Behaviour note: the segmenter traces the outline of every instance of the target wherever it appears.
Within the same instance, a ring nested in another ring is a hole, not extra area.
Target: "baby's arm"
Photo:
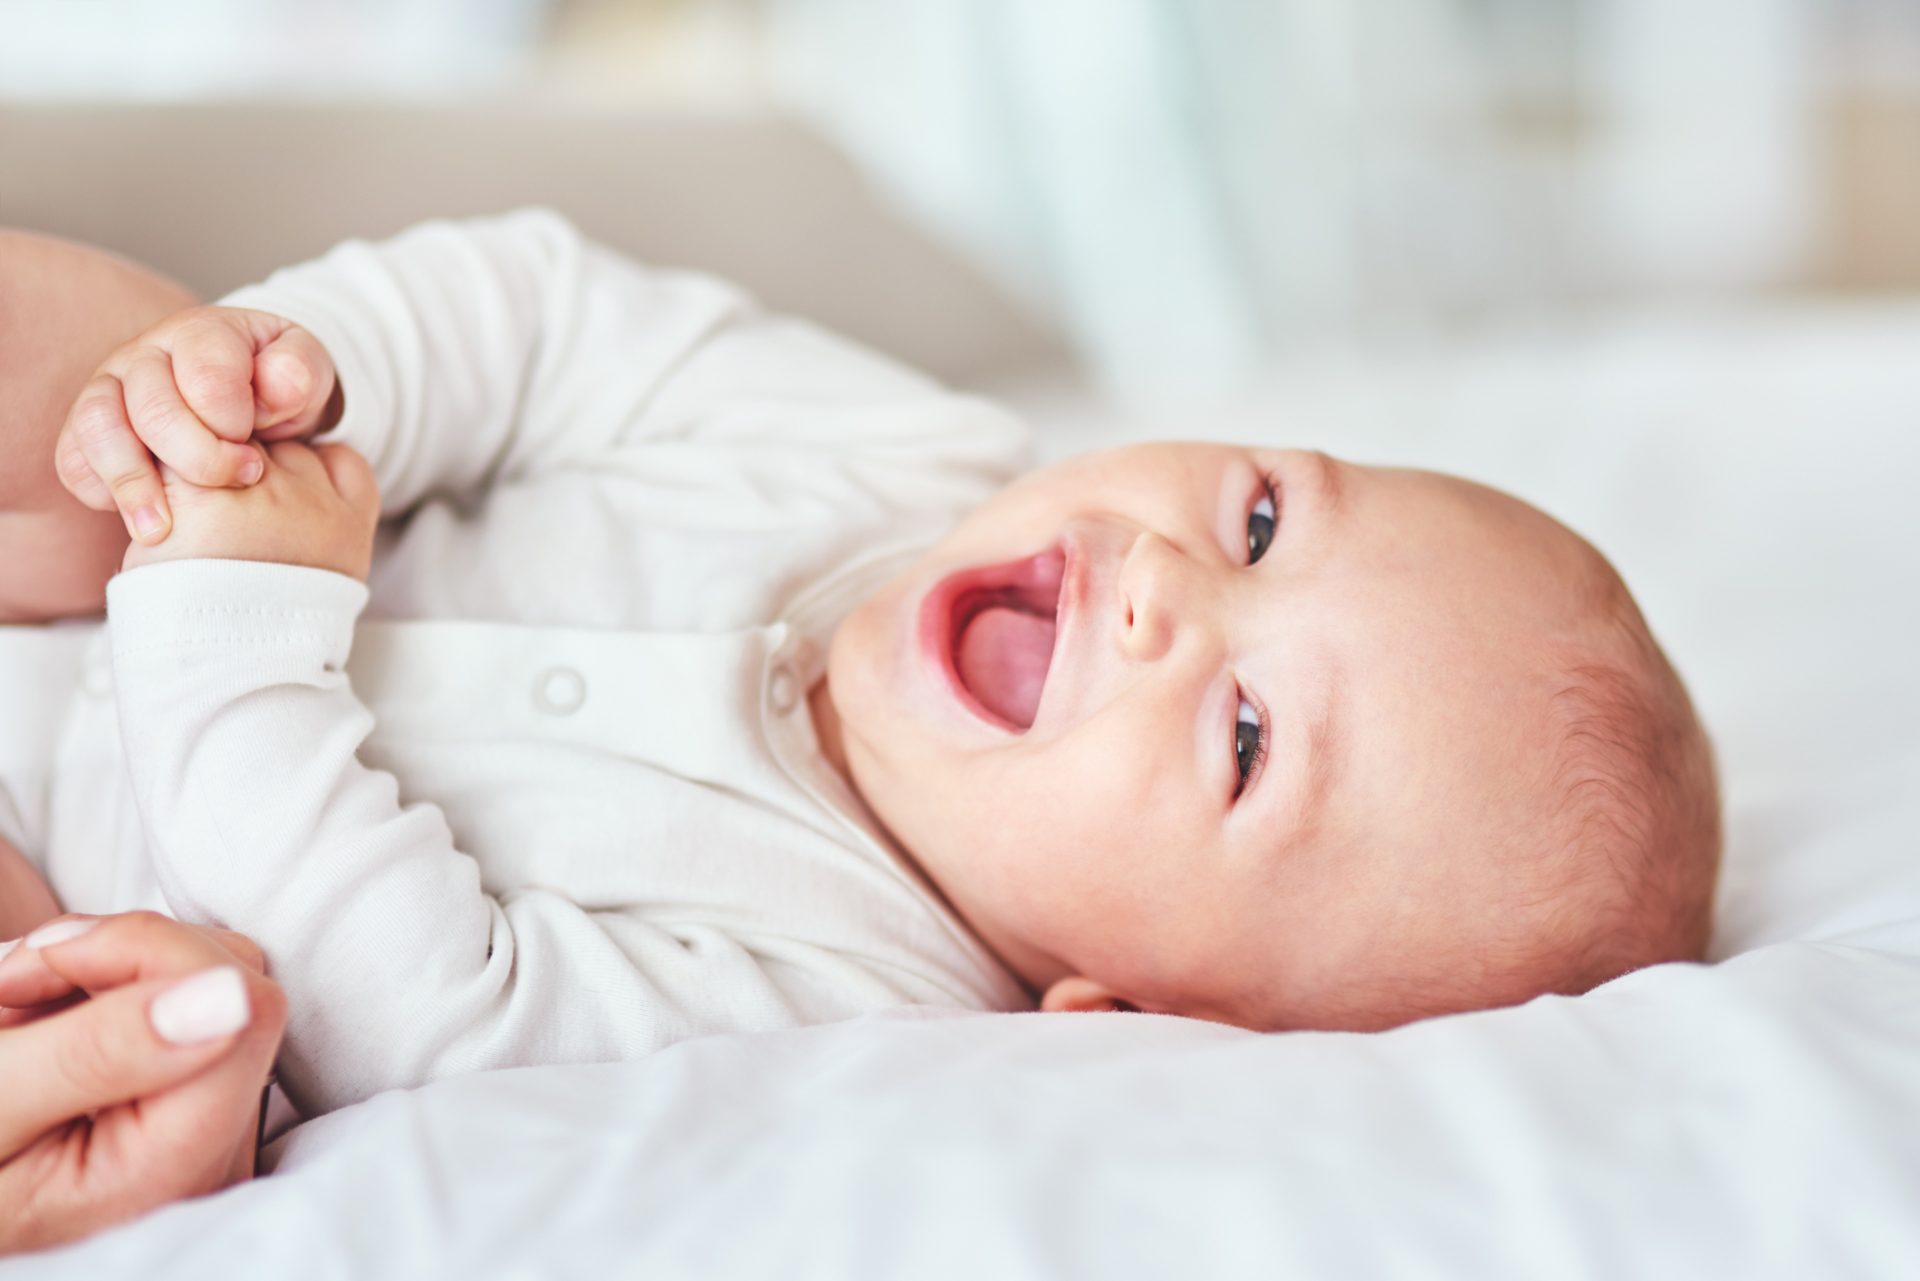
[[[664,447],[653,455],[687,487],[724,491],[718,473],[738,484],[787,490],[792,511],[833,511],[840,524],[880,529],[904,516],[941,523],[1008,480],[1025,457],[1025,428],[985,402],[951,394],[914,372],[800,321],[762,314],[741,291],[707,276],[644,266],[589,241],[551,210],[529,209],[494,217],[424,223],[378,243],[356,240],[227,296],[218,311],[279,320],[327,358],[315,375],[339,393],[321,438],[348,444],[371,462],[388,514],[405,512],[431,493],[473,498],[488,486],[600,466],[631,447]],[[203,427],[200,448],[231,448]],[[268,393],[256,369],[255,396]]]
[[[266,440],[312,435],[350,445],[371,463],[388,513],[404,512],[430,493],[466,494],[537,469],[593,459],[635,429],[650,400],[692,348],[750,307],[737,290],[706,277],[647,269],[594,245],[551,211],[530,209],[493,217],[421,223],[385,241],[348,240],[314,261],[288,267],[209,306],[170,318],[113,354],[75,403],[60,441],[61,478],[82,501],[101,509],[118,502],[133,528],[143,503],[164,507],[151,454],[202,486],[231,483],[211,469],[257,429]],[[289,424],[266,429],[274,396],[302,401]],[[283,380],[304,364],[306,380],[297,388]],[[93,471],[128,477],[108,486]]]
[[[404,512],[430,493],[466,494],[543,469],[594,460],[635,429],[650,400],[691,349],[747,306],[738,291],[702,276],[646,270],[587,241],[565,220],[545,209],[528,209],[493,217],[423,223],[384,241],[349,240],[317,260],[285,269],[220,301],[285,317],[313,334],[332,356],[345,411],[327,438],[351,445],[371,462],[388,513]]]
[[[260,943],[291,1007],[280,1080],[303,1111],[322,1111],[449,1074],[520,1065],[629,1059],[704,1031],[765,1029],[859,1013],[855,995],[790,962],[763,958],[717,928],[666,922],[641,903],[591,911],[539,887],[494,896],[434,805],[403,802],[395,778],[356,759],[375,719],[351,689],[344,669],[364,586],[337,573],[229,560],[188,560],[147,566],[119,576],[109,587],[116,693],[131,772],[166,900],[180,919],[240,930]]]
[[[655,923],[638,904],[592,912],[544,889],[492,896],[432,805],[402,805],[395,778],[356,759],[374,719],[352,692],[345,671],[378,506],[362,464],[344,447],[269,446],[267,476],[252,489],[195,491],[175,482],[176,533],[157,548],[136,548],[108,591],[117,705],[132,779],[164,897],[181,920],[240,930],[260,943],[292,1009],[280,1079],[304,1111],[326,1110],[448,1073],[547,1062],[601,1061],[638,1055],[700,1031],[757,1029],[855,1014],[855,998],[789,961],[765,960],[714,928]]]
[[[223,304],[281,315],[312,333],[332,356],[344,398],[344,415],[325,437],[351,445],[371,462],[389,514],[408,510],[431,492],[471,496],[490,485],[604,464],[622,450],[657,447],[690,487],[713,486],[715,470],[771,488],[816,486],[823,456],[845,467],[812,497],[841,522],[899,490],[918,517],[930,507],[929,475],[963,507],[1003,484],[1024,460],[1026,429],[996,408],[946,391],[920,374],[801,321],[762,313],[743,291],[709,276],[642,265],[595,243],[549,209],[527,209],[493,217],[428,222],[380,242],[354,241],[225,297]]]

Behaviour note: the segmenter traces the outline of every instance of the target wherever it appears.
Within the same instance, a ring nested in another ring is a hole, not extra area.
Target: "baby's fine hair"
[[[1600,606],[1600,634],[1581,647],[1587,652],[1564,667],[1560,685],[1548,702],[1554,749],[1550,780],[1561,849],[1545,870],[1562,884],[1560,897],[1577,916],[1577,928],[1564,940],[1541,939],[1542,947],[1565,950],[1557,959],[1561,992],[1579,993],[1636,968],[1661,962],[1702,959],[1707,948],[1722,844],[1721,809],[1713,751],[1686,690],[1619,579],[1609,571]]]

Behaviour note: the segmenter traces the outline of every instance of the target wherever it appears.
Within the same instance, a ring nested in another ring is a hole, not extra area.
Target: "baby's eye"
[[[1264,494],[1249,512],[1247,524],[1247,533],[1249,552],[1248,565],[1258,562],[1272,541],[1276,522],[1276,510],[1274,490],[1271,482],[1266,482]]]
[[[1250,778],[1264,759],[1267,743],[1267,732],[1261,712],[1243,696],[1239,701],[1234,729],[1234,750],[1238,778],[1234,792],[1236,798],[1241,794]]]

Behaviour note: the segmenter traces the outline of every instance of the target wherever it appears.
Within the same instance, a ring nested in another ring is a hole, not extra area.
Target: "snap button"
[[[565,667],[550,669],[541,675],[535,685],[534,702],[539,709],[550,714],[564,716],[576,711],[584,704],[586,689],[584,678],[576,670]]]
[[[789,667],[783,665],[774,669],[769,686],[769,702],[775,712],[781,715],[789,714],[797,706],[799,694],[799,682]]]

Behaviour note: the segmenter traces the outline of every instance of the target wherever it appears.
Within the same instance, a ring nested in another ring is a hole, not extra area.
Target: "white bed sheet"
[[[1371,363],[1305,364],[1234,408],[1122,425],[1123,432],[1280,439],[1459,470],[1516,489],[1594,538],[1619,563],[1694,690],[1719,744],[1730,814],[1730,852],[1712,966],[1659,966],[1575,999],[1432,1021],[1378,1036],[1256,1034],[1152,1016],[958,1016],[913,1012],[788,1033],[691,1041],[640,1063],[488,1074],[379,1098],[299,1128],[279,1147],[276,1175],[15,1267],[46,1277],[594,1275],[820,1278],[1236,1276],[1813,1277],[1920,1275],[1920,684],[1913,657],[1920,626],[1920,306],[1652,318]],[[1104,416],[1051,390],[1022,393],[1053,427],[1049,453],[1092,440]]]

